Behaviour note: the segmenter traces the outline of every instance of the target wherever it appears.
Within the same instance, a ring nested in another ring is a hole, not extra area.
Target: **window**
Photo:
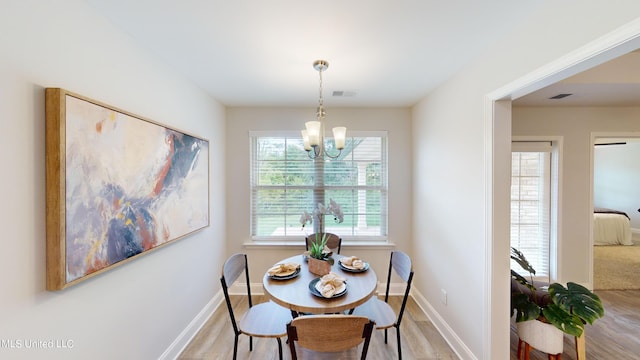
[[[360,240],[379,240],[386,239],[387,231],[387,159],[386,132],[371,132],[359,133],[353,132],[347,139],[346,146],[339,158],[328,161],[311,160],[305,151],[299,133],[284,136],[265,133],[251,133],[251,230],[252,238],[266,240],[300,240],[308,232],[313,232],[308,227],[302,228],[300,218],[304,211],[311,212],[319,201],[326,205],[331,198],[340,205],[344,214],[344,221],[338,224],[331,219],[325,219],[325,231],[339,234],[343,239]],[[328,152],[332,150],[332,141],[327,141]]]
[[[550,272],[550,257],[552,205],[552,170],[553,148],[551,142],[526,142],[522,143],[514,143],[512,154],[511,216],[511,246],[520,250],[531,264],[536,271],[536,278],[548,281]],[[519,271],[520,266],[512,264],[512,269]]]

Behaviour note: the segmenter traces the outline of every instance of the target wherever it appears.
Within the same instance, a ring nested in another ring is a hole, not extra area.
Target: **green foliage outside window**
[[[252,179],[254,236],[271,236],[279,230],[298,234],[301,229],[299,219],[303,212],[311,210],[314,203],[314,185],[318,171],[316,166],[320,166],[323,186],[321,186],[325,205],[331,197],[341,206],[344,213],[344,223],[336,224],[328,218],[325,226],[343,229],[345,233],[350,235],[353,229],[358,226],[359,209],[365,212],[366,227],[380,227],[382,223],[382,208],[384,199],[382,191],[386,191],[384,184],[383,164],[379,161],[366,160],[365,187],[359,186],[359,162],[349,152],[341,159],[320,164],[315,164],[302,149],[302,140],[293,138],[281,138],[259,137],[255,143],[256,149],[252,166],[254,179]],[[367,201],[363,210],[359,206],[361,201]],[[359,144],[362,140],[352,140],[351,144]],[[353,145],[352,150],[359,146]]]

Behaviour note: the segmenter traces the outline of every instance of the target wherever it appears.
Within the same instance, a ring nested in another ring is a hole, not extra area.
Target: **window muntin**
[[[524,144],[519,146],[519,151],[512,152],[511,218],[511,246],[520,250],[531,264],[536,271],[536,278],[548,281],[550,272],[551,200],[551,194],[552,144],[548,143],[533,143],[528,150]],[[524,275],[529,275],[516,264],[512,263],[511,268]]]
[[[325,219],[325,231],[336,233],[344,239],[375,240],[387,239],[387,153],[385,132],[368,132],[366,133],[353,133],[347,140],[347,144],[338,160],[314,161],[308,158],[299,135],[277,135],[262,133],[251,133],[252,154],[251,169],[251,230],[252,238],[266,240],[298,240],[307,233],[313,232],[309,227],[301,228],[300,217],[305,210],[311,212],[318,198],[326,205],[332,198],[340,205],[344,214],[344,221],[338,224],[331,218]],[[330,152],[332,142],[326,142]]]

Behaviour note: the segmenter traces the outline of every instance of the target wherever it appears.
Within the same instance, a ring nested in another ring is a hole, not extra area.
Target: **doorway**
[[[524,77],[505,87],[486,95],[486,108],[491,110],[485,115],[485,128],[492,129],[486,136],[486,142],[493,145],[487,147],[485,158],[490,160],[486,162],[487,193],[492,195],[488,200],[487,207],[490,211],[486,226],[492,242],[487,253],[486,263],[490,265],[487,284],[502,284],[507,275],[507,270],[499,266],[502,262],[493,260],[506,257],[509,252],[509,222],[504,220],[509,218],[509,167],[504,165],[509,163],[511,135],[511,101],[578,73],[586,69],[603,63],[634,50],[640,48],[640,25],[632,29],[628,28],[618,31],[617,35],[598,40],[595,44],[589,44],[589,50],[582,53],[572,53],[547,66],[544,71],[537,72],[534,79]],[[509,322],[507,317],[503,318],[499,315],[508,304],[509,299],[504,296],[509,292],[502,285],[492,286],[487,296],[487,314],[489,318],[485,319],[485,339],[489,346],[484,358],[497,358],[493,355],[502,354],[501,349],[508,348],[509,330]],[[558,258],[562,260],[562,247],[558,248]]]
[[[640,288],[640,281],[637,276],[639,266],[636,260],[640,255],[640,242],[638,238],[640,219],[640,204],[636,199],[640,198],[640,192],[636,180],[640,173],[640,138],[638,133],[609,133],[607,134],[594,134],[591,159],[592,167],[592,201],[594,208],[593,233],[593,286],[595,290],[631,290]]]

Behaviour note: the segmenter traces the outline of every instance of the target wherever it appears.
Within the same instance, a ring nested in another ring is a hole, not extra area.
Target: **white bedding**
[[[594,245],[633,245],[629,219],[623,215],[604,213],[594,213],[594,223],[593,227],[594,235]]]

